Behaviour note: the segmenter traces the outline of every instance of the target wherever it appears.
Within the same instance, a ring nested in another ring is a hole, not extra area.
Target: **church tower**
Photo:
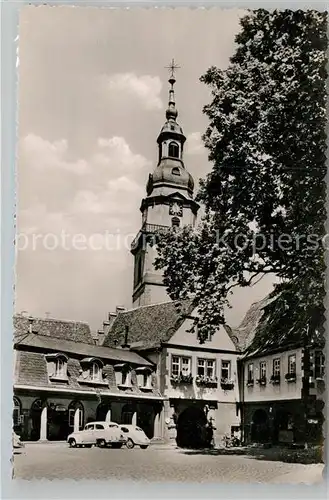
[[[140,209],[142,216],[142,226],[131,246],[131,252],[134,258],[133,307],[158,303],[170,300],[163,282],[162,271],[154,269],[154,261],[157,255],[155,247],[149,244],[147,236],[156,234],[170,227],[181,227],[185,225],[195,225],[199,205],[193,199],[194,182],[190,173],[186,170],[183,159],[184,146],[186,138],[181,127],[177,122],[178,113],[176,108],[174,90],[175,79],[174,75],[175,65],[173,60],[170,69],[171,69],[168,109],[166,111],[166,120],[157,139],[158,147],[158,163],[153,172],[149,177],[146,188],[146,196],[142,201]]]

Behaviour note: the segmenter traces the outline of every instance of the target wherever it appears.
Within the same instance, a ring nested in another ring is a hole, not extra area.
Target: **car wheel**
[[[101,439],[97,441],[97,443],[98,447],[102,447],[102,448],[106,447],[106,441],[103,439]]]
[[[77,447],[77,445],[76,440],[72,438],[72,439],[69,440],[69,446],[72,448]]]
[[[130,449],[134,448],[134,443],[131,438],[128,438],[127,443],[126,441],[126,446],[129,450]]]
[[[148,447],[148,445],[140,445],[140,448],[143,449],[147,449]]]

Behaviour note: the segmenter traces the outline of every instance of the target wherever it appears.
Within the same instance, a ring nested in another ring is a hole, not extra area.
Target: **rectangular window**
[[[231,377],[231,362],[222,360],[221,365],[221,378],[224,379],[229,380]]]
[[[198,358],[197,374],[198,376],[205,377],[214,378],[215,376],[215,360],[205,359]]]
[[[205,376],[205,359],[198,359],[197,375],[200,376]]]
[[[171,376],[179,376],[180,374],[185,375],[190,375],[191,373],[191,358],[178,356],[174,355],[176,356],[172,356],[171,367]]]
[[[280,358],[276,358],[274,359],[273,360],[273,376],[280,376]]]
[[[97,363],[93,363],[90,368],[90,376],[91,380],[96,381],[97,381],[101,379],[101,370],[98,364]]]
[[[64,377],[66,374],[66,369],[65,371],[66,366],[64,361],[62,359],[58,358],[55,363],[55,376],[58,377]]]
[[[147,372],[143,374],[143,387],[150,387],[151,385],[151,375]]]
[[[266,377],[266,363],[267,362],[263,361],[261,362],[260,363],[260,379],[265,379]]]
[[[248,364],[248,381],[250,382],[254,380],[254,367],[253,363],[249,363],[251,364]]]
[[[296,355],[294,354],[288,356],[288,373],[291,374],[296,374]]]
[[[179,361],[180,361],[178,356],[172,356],[171,374],[173,376],[178,376],[179,374],[180,369],[180,365]]]
[[[206,363],[206,376],[210,378],[214,378],[215,376],[215,360],[207,360]]]
[[[181,369],[182,375],[189,375],[191,372],[191,367],[190,358],[184,357],[182,357],[181,360]]]
[[[323,354],[319,351],[317,351],[316,353],[315,351],[314,362],[314,374],[315,378],[323,378],[324,376],[324,365],[325,359]]]

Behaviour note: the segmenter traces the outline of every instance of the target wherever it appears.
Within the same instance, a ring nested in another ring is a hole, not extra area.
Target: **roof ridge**
[[[174,304],[178,302],[184,302],[182,301],[192,300],[190,299],[180,299],[182,300],[177,299],[176,300],[172,300],[166,301],[150,304],[139,306],[128,309],[126,309],[123,311],[118,312],[118,315],[137,310],[138,309],[155,307],[156,306],[167,304]]]
[[[50,321],[54,322],[65,323],[80,324],[87,325],[90,329],[90,325],[86,321],[74,320],[70,320],[54,318],[46,318],[38,316],[28,316],[18,313],[17,313],[12,316],[15,318],[20,318],[29,319],[29,317],[33,318],[35,320],[40,320],[46,322]]]

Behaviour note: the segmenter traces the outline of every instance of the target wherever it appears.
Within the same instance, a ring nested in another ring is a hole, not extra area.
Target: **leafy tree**
[[[326,87],[327,14],[315,11],[289,10],[271,12],[261,9],[249,12],[241,21],[242,29],[236,38],[237,48],[228,68],[224,71],[212,66],[201,79],[212,91],[212,102],[203,109],[210,122],[203,139],[213,166],[206,178],[201,180],[197,199],[205,205],[205,215],[197,228],[186,227],[166,234],[158,242],[158,255],[155,265],[164,270],[164,281],[172,299],[182,299],[192,295],[199,312],[198,333],[201,342],[221,323],[225,322],[224,308],[229,305],[229,296],[235,286],[249,286],[266,274],[273,273],[281,278],[272,295],[280,309],[271,306],[267,310],[266,335],[274,335],[279,324],[289,323],[288,335],[296,336],[308,319],[318,317],[318,324],[323,322],[324,274],[323,236],[325,219]]]

